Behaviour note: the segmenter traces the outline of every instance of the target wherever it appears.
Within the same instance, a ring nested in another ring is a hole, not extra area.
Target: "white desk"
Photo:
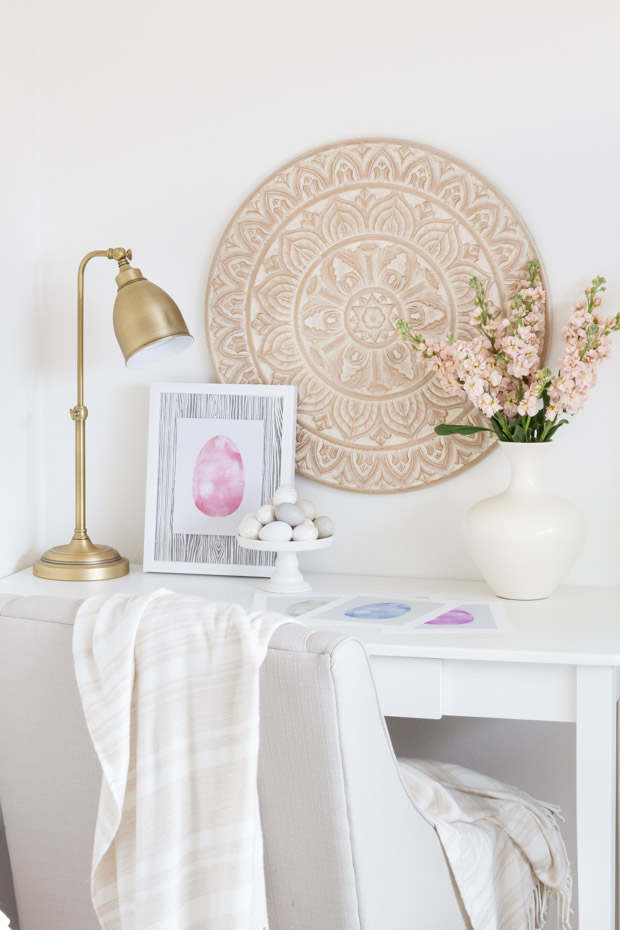
[[[576,724],[577,835],[579,892],[579,930],[615,930],[616,763],[617,749],[616,707],[620,692],[620,589],[565,587],[547,600],[534,602],[503,601],[515,631],[508,633],[459,632],[379,633],[352,626],[350,632],[364,641],[370,654],[384,715],[437,719],[443,715],[572,722]],[[30,569],[0,580],[0,592],[23,594],[50,594],[79,597],[122,591],[137,593],[164,587],[217,600],[236,601],[249,608],[259,579],[212,576],[145,574],[135,565],[128,577],[105,582],[87,583],[54,582],[33,577]],[[316,592],[412,595],[421,594],[474,599],[490,595],[483,583],[325,575],[309,576]]]

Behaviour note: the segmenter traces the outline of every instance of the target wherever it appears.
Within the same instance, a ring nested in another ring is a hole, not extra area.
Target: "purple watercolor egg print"
[[[221,435],[212,438],[201,449],[197,457],[193,473],[192,486],[193,501],[198,510],[210,517],[221,517],[230,515],[238,509],[242,501],[245,488],[245,471],[241,455],[235,443],[228,437]]]
[[[461,625],[473,622],[475,618],[470,612],[460,609],[453,609],[433,619],[426,621],[424,625]]]
[[[374,619],[378,620],[393,619],[403,615],[411,610],[410,605],[394,602],[382,602],[378,603],[367,604],[345,611],[345,616],[356,619]]]

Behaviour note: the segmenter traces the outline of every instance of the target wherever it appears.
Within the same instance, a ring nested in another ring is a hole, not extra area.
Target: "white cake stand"
[[[311,590],[312,586],[304,580],[298,566],[297,552],[323,549],[331,545],[333,541],[334,536],[308,541],[293,541],[281,542],[249,539],[237,536],[237,542],[243,548],[262,551],[273,551],[277,553],[274,570],[270,580],[261,586],[263,590],[273,593],[299,593]]]

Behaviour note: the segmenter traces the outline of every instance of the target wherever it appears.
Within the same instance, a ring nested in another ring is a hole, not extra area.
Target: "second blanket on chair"
[[[257,771],[259,728],[259,672],[272,632],[287,619],[269,612],[247,613],[237,605],[214,603],[161,590],[148,595],[89,598],[81,607],[76,619],[73,644],[76,676],[89,731],[103,771],[92,871],[92,897],[103,930],[267,930],[261,834],[257,792]]]

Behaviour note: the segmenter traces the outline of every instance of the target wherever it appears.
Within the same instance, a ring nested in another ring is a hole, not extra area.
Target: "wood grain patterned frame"
[[[279,484],[294,483],[295,432],[297,391],[295,386],[156,383],[151,385],[145,529],[143,566],[145,571],[232,575],[270,576],[275,558],[273,553],[244,550],[236,543],[236,531],[241,519],[271,497]],[[192,493],[192,478],[197,459],[211,439],[220,435],[229,436],[240,454],[243,465],[243,498],[235,510],[223,516],[212,516],[198,509]]]

